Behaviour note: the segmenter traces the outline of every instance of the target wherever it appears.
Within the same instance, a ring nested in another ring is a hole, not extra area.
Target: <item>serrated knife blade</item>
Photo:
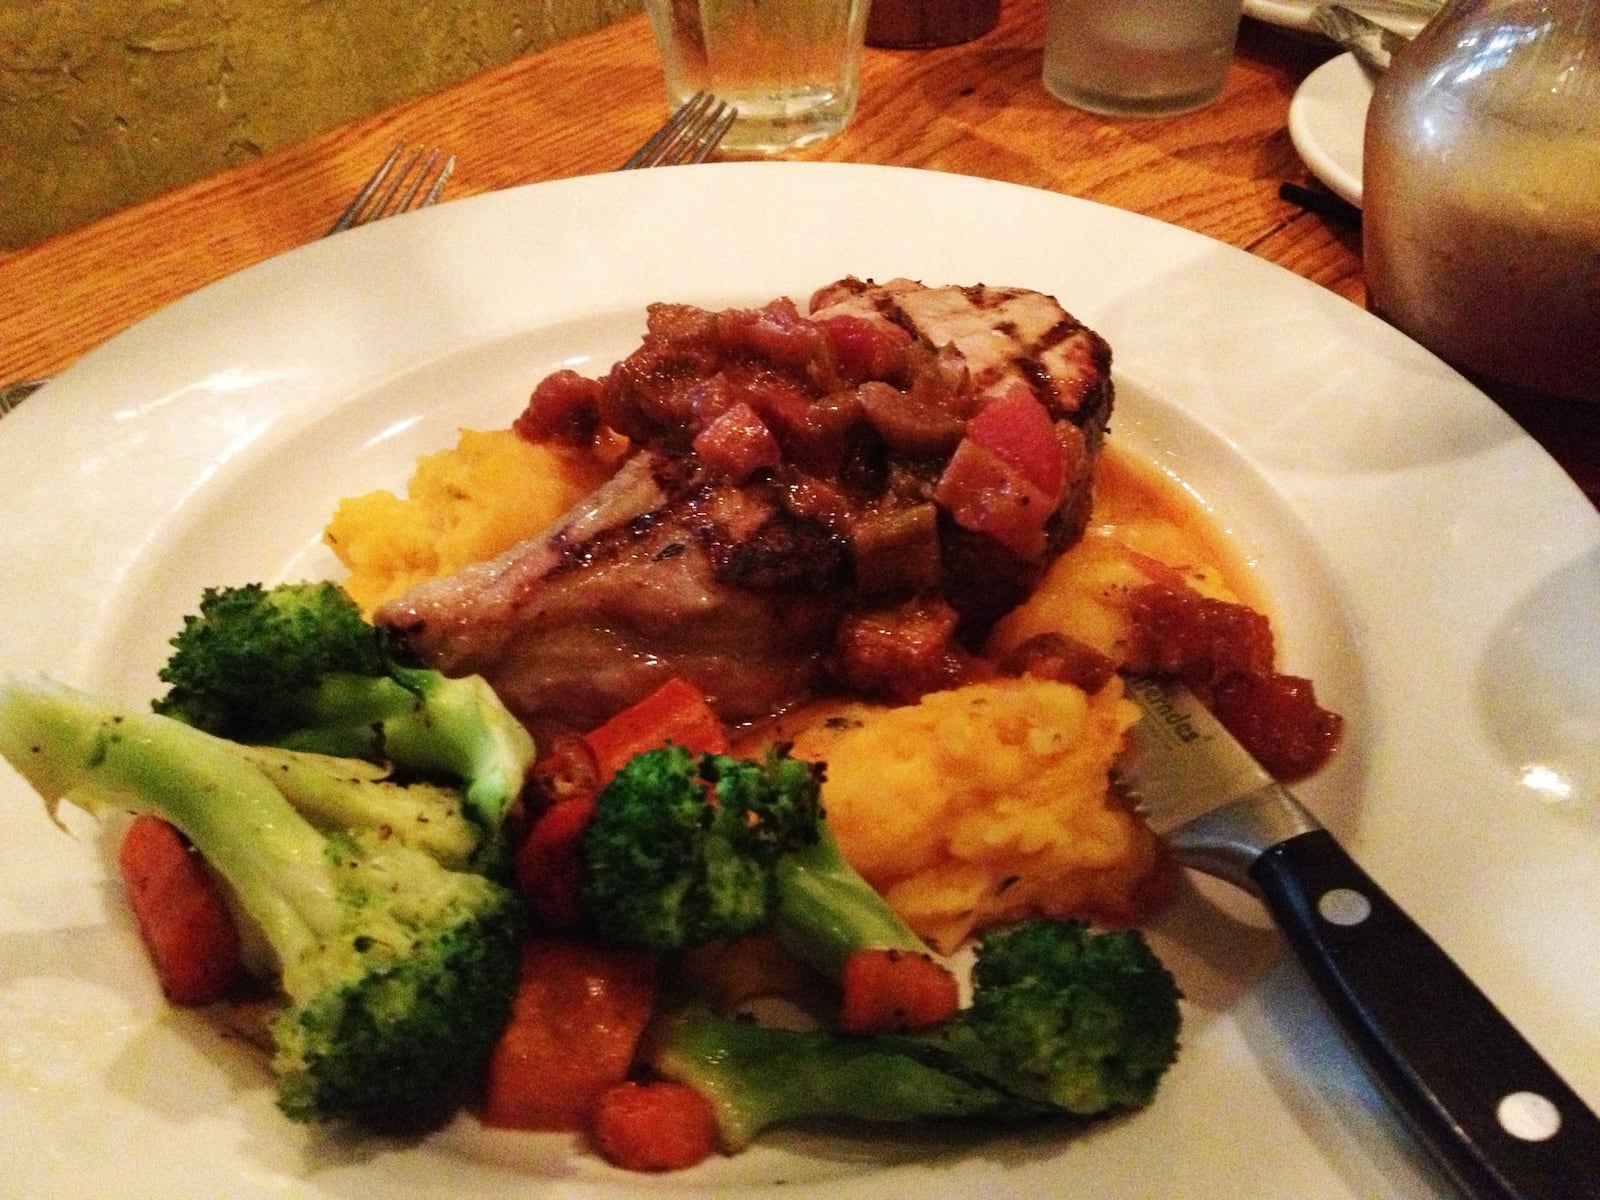
[[[1485,1200],[1593,1200],[1600,1195],[1600,1120],[1460,968],[1363,870],[1287,789],[1273,780],[1188,689],[1176,684],[1136,677],[1127,681],[1127,694],[1143,712],[1117,768],[1120,782],[1184,864],[1242,886],[1262,899],[1335,1017],[1395,1106],[1468,1196]]]

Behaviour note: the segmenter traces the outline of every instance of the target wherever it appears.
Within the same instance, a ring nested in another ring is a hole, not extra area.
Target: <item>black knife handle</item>
[[[1468,1196],[1481,1200],[1596,1200],[1600,1197],[1600,1120],[1430,937],[1368,877],[1328,832],[1320,829],[1290,837],[1259,856],[1249,872],[1314,983],[1386,1092]]]

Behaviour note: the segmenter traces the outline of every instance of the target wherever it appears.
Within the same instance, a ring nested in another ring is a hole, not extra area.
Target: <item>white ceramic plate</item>
[[[1280,28],[1321,37],[1312,19],[1312,11],[1320,4],[1330,0],[1243,0],[1243,15]],[[1390,4],[1382,0],[1345,0],[1345,5],[1406,36],[1414,36],[1426,22],[1426,14],[1421,14],[1403,3]]]
[[[37,670],[139,703],[154,695],[165,642],[206,585],[336,573],[318,535],[339,497],[404,482],[418,453],[453,444],[458,426],[505,425],[535,380],[561,363],[598,373],[637,339],[650,300],[753,304],[846,275],[1031,286],[1051,292],[1113,343],[1120,394],[1112,436],[1182,479],[1241,540],[1278,608],[1286,668],[1309,676],[1349,721],[1348,745],[1303,796],[1594,1104],[1600,1104],[1600,815],[1599,518],[1547,456],[1481,395],[1422,350],[1345,300],[1247,254],[1149,219],[1049,193],[943,174],[823,164],[730,164],[582,178],[447,204],[311,245],[194,293],[91,354],[0,424],[0,670]],[[562,1137],[483,1133],[467,1118],[433,1137],[401,1142],[313,1134],[279,1118],[260,1062],[202,1018],[162,1006],[106,862],[106,842],[75,819],[71,838],[52,828],[36,798],[9,772],[0,777],[0,1180],[30,1198],[624,1197],[639,1192],[799,1195],[850,1198],[1293,1196],[1302,1199],[1433,1195],[1441,1187],[1375,1096],[1251,900],[1197,887],[1156,934],[1188,995],[1183,1054],[1151,1110],[1081,1132],[1042,1128],[1006,1136],[783,1133],[742,1156],[659,1181],[614,1174]]]
[[[1288,127],[1294,147],[1309,169],[1333,192],[1358,207],[1362,204],[1364,136],[1367,114],[1373,92],[1373,80],[1351,53],[1333,58],[1316,69],[1303,82],[1290,101]]]

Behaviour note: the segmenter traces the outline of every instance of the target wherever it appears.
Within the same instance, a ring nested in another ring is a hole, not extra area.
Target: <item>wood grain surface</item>
[[[615,169],[667,114],[660,70],[647,22],[638,16],[566,42],[0,259],[0,383],[58,371],[93,346],[173,300],[217,278],[321,236],[389,147],[401,140],[444,146],[459,157],[450,199],[531,182]],[[1302,80],[1335,50],[1246,20],[1223,98],[1199,112],[1157,120],[1111,120],[1079,112],[1053,99],[1040,83],[1043,0],[1006,0],[998,26],[966,44],[927,50],[866,50],[859,112],[843,135],[791,158],[893,164],[987,177],[1084,197],[1180,225],[1259,255],[1362,305],[1365,301],[1359,225],[1346,218],[1313,214],[1279,197],[1281,182],[1311,183],[1285,129],[1289,100]],[[1600,410],[1574,404],[1548,406],[1492,392],[1600,505]]]

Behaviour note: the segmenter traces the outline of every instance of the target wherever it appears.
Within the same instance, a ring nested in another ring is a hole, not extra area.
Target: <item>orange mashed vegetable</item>
[[[1134,922],[1154,912],[1170,879],[1170,863],[1157,837],[1110,791],[1108,772],[1135,713],[1116,677],[1093,695],[1066,683],[1023,677],[974,682],[898,707],[843,702],[815,705],[749,733],[741,752],[755,752],[764,740],[793,739],[797,756],[827,762],[824,804],[844,854],[932,946],[950,952],[977,929],[1034,915]],[[623,449],[598,456],[528,443],[510,432],[463,432],[458,447],[422,458],[403,498],[381,491],[341,502],[324,536],[351,573],[346,588],[366,611],[416,583],[496,555],[546,527],[613,470]],[[1119,661],[1128,626],[1123,597],[1150,578],[1140,566],[1152,559],[1179,571],[1202,595],[1242,600],[1243,565],[1180,488],[1109,446],[1099,463],[1093,519],[1083,541],[1057,560],[1032,598],[997,624],[986,651],[997,658],[1039,633],[1064,632]]]
[[[1122,663],[1128,634],[1128,616],[1124,600],[1128,592],[1151,581],[1140,562],[1151,559],[1178,572],[1186,584],[1205,597],[1261,608],[1260,599],[1247,588],[1248,569],[1232,545],[1210,526],[1198,503],[1151,468],[1108,445],[1097,465],[1092,518],[1081,541],[1056,560],[1032,596],[997,623],[984,650],[998,659],[1037,634],[1066,633]]]
[[[533,444],[509,430],[461,431],[457,447],[421,457],[403,498],[383,489],[341,501],[324,532],[324,540],[350,572],[342,585],[365,613],[426,579],[452,575],[469,564],[492,558],[548,526],[613,473],[627,445],[621,438],[595,452],[573,450],[554,444]]]
[[[828,764],[823,796],[830,824],[847,858],[932,947],[948,954],[976,929],[1039,915],[1132,922],[1147,914],[1164,859],[1159,842],[1144,823],[1108,793],[1107,775],[1128,726],[1137,716],[1116,678],[1092,695],[1070,684],[1026,677],[996,679],[925,695],[915,704],[891,708],[854,704],[794,732],[794,754]]]

